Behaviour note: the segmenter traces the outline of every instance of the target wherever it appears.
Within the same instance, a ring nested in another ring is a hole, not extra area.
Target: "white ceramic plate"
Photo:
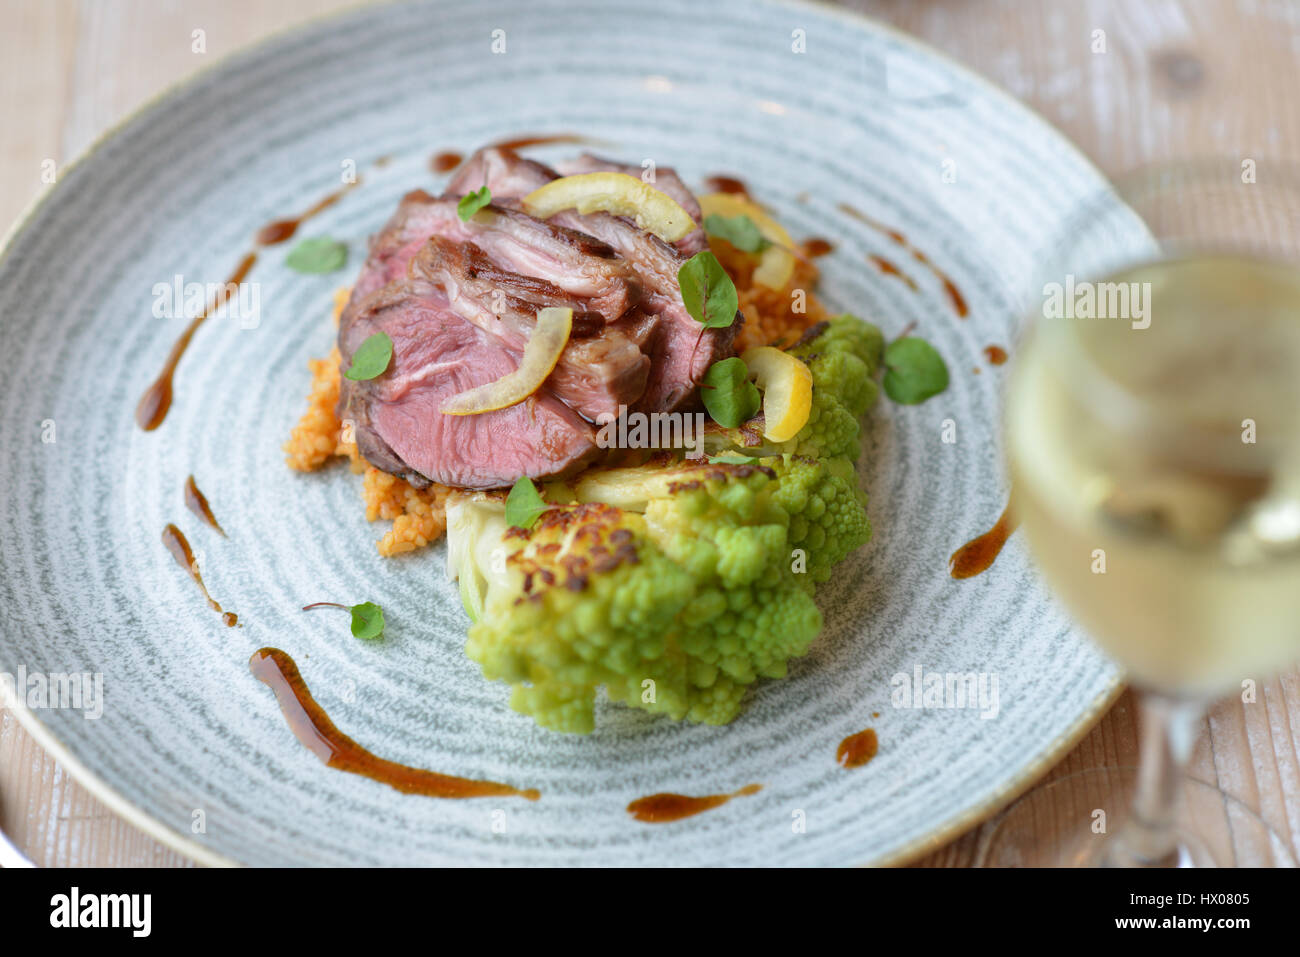
[[[964,582],[948,577],[948,554],[993,523],[1006,504],[996,436],[1001,372],[981,356],[986,345],[1012,345],[1018,299],[1041,247],[1076,200],[1104,186],[1100,177],[1059,135],[1004,94],[902,35],[826,8],[771,2],[463,2],[360,9],[254,48],[210,70],[134,117],[64,175],[11,239],[0,266],[0,435],[0,606],[5,612],[0,671],[103,674],[103,717],[67,708],[20,713],[39,740],[119,813],[200,860],[270,864],[846,864],[896,861],[954,835],[1026,785],[1092,724],[1117,690],[1117,675],[1045,596],[1016,537],[988,573]],[[737,173],[795,234],[833,239],[820,292],[831,305],[872,318],[891,336],[911,322],[946,355],[954,377],[949,391],[918,408],[880,404],[870,423],[863,469],[876,535],[820,594],[826,630],[786,681],[763,683],[733,726],[708,729],[605,706],[590,737],[549,734],[506,707],[507,688],[485,682],[462,651],[465,621],[438,547],[397,561],[378,558],[354,477],[344,467],[305,477],[284,467],[280,446],[304,405],[308,359],[329,349],[331,294],[352,277],[366,243],[407,189],[439,186],[426,164],[431,154],[525,133],[567,131],[605,139],[604,153],[676,167],[693,184],[714,171]],[[265,252],[249,278],[260,285],[260,324],[209,321],[179,367],[175,405],[160,430],[144,434],[132,422],[134,403],[160,366],[184,322],[152,316],[155,283],[225,280],[263,223],[299,212],[336,187],[349,160],[366,181],[302,230],[348,240],[348,273],[312,278],[283,267],[284,246]],[[339,727],[382,756],[434,770],[540,788],[541,801],[424,799],[324,767],[292,737],[269,691],[248,673],[249,654],[267,644],[287,650]],[[917,670],[997,676],[998,710],[894,708],[891,677]],[[640,824],[624,810],[631,799],[661,790],[710,795],[753,782],[762,792],[673,825]],[[201,552],[212,595],[240,614],[244,628],[226,629],[159,543],[165,523],[177,522]],[[297,610],[311,600],[381,601],[391,626],[383,643],[352,640],[343,617]],[[843,202],[901,230],[953,279],[970,306],[959,319],[941,283],[889,239],[838,209]],[[879,731],[880,755],[857,771],[836,766],[836,743],[868,725]],[[181,483],[193,472],[230,536],[207,531],[182,507]],[[914,277],[916,292],[867,263],[868,253],[890,257]],[[944,420],[953,420],[957,442],[942,442]]]

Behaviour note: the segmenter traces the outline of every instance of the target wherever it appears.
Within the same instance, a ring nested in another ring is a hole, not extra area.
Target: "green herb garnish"
[[[714,255],[707,250],[696,254],[679,268],[678,279],[683,301],[689,314],[706,328],[729,327],[735,320],[738,307],[738,297],[734,284]]]
[[[393,351],[393,342],[386,333],[380,332],[369,336],[355,352],[350,365],[344,376],[353,382],[373,379],[384,373],[391,360]]]
[[[759,460],[758,458],[739,454],[737,453],[730,452],[712,456],[709,460],[710,464],[724,464],[747,465],[756,464]]]
[[[771,241],[762,236],[761,232],[749,216],[742,214],[729,218],[716,214],[711,214],[703,220],[704,229],[710,234],[726,241],[741,251],[749,253],[759,253],[772,245]]]
[[[491,190],[485,185],[478,190],[462,196],[457,205],[457,211],[459,218],[463,221],[467,221],[491,201]]]
[[[901,404],[918,404],[944,391],[949,383],[949,372],[943,359],[930,344],[917,337],[903,337],[889,344],[884,351],[883,362],[886,368],[883,384],[886,394],[893,400]]]
[[[759,390],[749,379],[749,371],[740,357],[732,357],[713,364],[704,377],[701,390],[701,396],[706,409],[712,418],[725,428],[734,428],[755,415],[760,407],[761,401]]]
[[[339,241],[326,237],[315,237],[300,241],[286,256],[285,263],[288,267],[302,273],[319,274],[332,272],[342,268],[346,264],[348,253],[346,245]]]
[[[351,613],[350,629],[353,636],[365,640],[375,639],[383,635],[385,624],[382,608],[375,603],[365,602],[350,606],[334,602],[317,602],[302,607],[304,611],[320,607],[329,607],[347,610]]]
[[[375,639],[383,635],[385,625],[384,614],[380,606],[371,602],[365,602],[350,607],[351,623],[350,627],[352,635],[363,640]]]
[[[509,526],[516,527],[526,530],[530,529],[540,515],[551,507],[543,499],[531,479],[524,475],[516,482],[507,496],[506,505],[506,520]]]

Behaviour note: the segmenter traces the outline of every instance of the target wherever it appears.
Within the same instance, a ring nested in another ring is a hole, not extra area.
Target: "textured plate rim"
[[[933,851],[994,816],[1039,781],[1101,720],[1126,687],[1117,672],[1109,685],[1071,725],[1004,786],[983,803],[937,825],[932,832],[916,839],[884,858],[861,866],[902,867],[928,852]],[[130,802],[98,774],[86,767],[60,739],[25,707],[12,700],[4,685],[0,685],[0,700],[32,738],[90,794],[143,833],[202,866],[236,867],[245,865],[187,837]],[[296,22],[228,52],[205,66],[163,88],[99,134],[81,153],[61,167],[65,173],[83,164],[133,122],[181,94],[201,80],[313,27],[325,25],[361,11],[412,5],[420,0],[388,0],[380,3],[358,2]],[[865,26],[888,35],[917,54],[940,61],[1003,108],[1017,110],[1028,119],[1052,131],[1062,146],[1100,179],[1109,182],[1109,177],[1068,137],[1033,108],[940,49],[879,19],[834,5],[826,0],[767,0],[773,4],[794,9],[809,9],[859,28]],[[0,265],[8,258],[17,241],[46,202],[63,183],[63,179],[33,198],[0,240]]]

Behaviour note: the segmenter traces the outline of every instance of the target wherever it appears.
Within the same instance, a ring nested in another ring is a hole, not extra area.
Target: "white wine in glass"
[[[1064,319],[1072,328],[1039,328],[1022,350],[1009,395],[1006,439],[1017,513],[1039,566],[1088,632],[1142,687],[1175,695],[1216,696],[1240,687],[1242,679],[1271,675],[1300,657],[1300,269],[1246,259],[1204,258],[1148,263],[1106,280],[1150,289],[1151,325],[1137,329],[1122,318]]]
[[[1300,205],[1289,186],[1261,189],[1235,181],[1228,167],[1152,170],[1120,186],[1117,202],[1088,209],[1053,261],[1054,279],[1043,284],[1043,309],[1018,346],[1006,397],[1005,446],[1012,483],[1012,508],[1045,580],[1099,645],[1125,668],[1143,703],[1141,767],[1127,777],[1109,774],[1106,787],[1132,787],[1137,793],[1116,814],[1124,823],[1101,840],[1087,821],[1042,814],[1047,805],[1096,804],[1101,780],[1066,779],[1048,786],[1059,793],[1026,799],[997,827],[984,853],[989,864],[1231,865],[1293,863],[1286,842],[1238,805],[1218,816],[1204,811],[1237,803],[1207,785],[1183,781],[1183,770],[1208,702],[1274,675],[1300,658],[1300,258],[1295,255]],[[1120,216],[1137,213],[1152,232],[1147,250],[1106,249],[1105,238]],[[1259,831],[1247,842],[1238,834],[1197,834],[1216,827]],[[1068,290],[1072,299],[1063,310],[1058,290]]]

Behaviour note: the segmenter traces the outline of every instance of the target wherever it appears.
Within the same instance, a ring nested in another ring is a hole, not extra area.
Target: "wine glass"
[[[1141,170],[1079,208],[1063,238],[1041,261],[1048,265],[1031,325],[1017,348],[1007,392],[1004,444],[1012,482],[1013,508],[1036,564],[1054,591],[1098,644],[1125,668],[1140,696],[1140,767],[1097,770],[1066,776],[1021,798],[987,833],[981,855],[984,865],[1229,866],[1295,864],[1289,844],[1246,807],[1212,786],[1185,777],[1186,764],[1209,702],[1269,677],[1300,658],[1300,173],[1283,165],[1204,162]]]

